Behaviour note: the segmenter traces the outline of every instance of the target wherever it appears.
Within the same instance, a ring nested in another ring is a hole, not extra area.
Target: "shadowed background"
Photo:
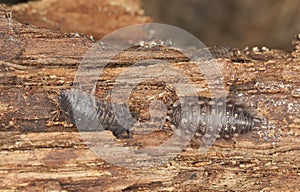
[[[219,45],[227,45],[232,47],[243,48],[247,46],[266,46],[271,48],[275,48],[287,50],[291,50],[291,41],[294,35],[300,33],[300,11],[298,11],[300,6],[300,0],[253,0],[249,1],[231,0],[187,0],[183,1],[171,0],[142,0],[141,6],[145,11],[145,15],[152,17],[154,22],[170,24],[184,29],[195,35],[204,43],[208,46]],[[14,4],[20,2],[28,2],[25,0],[0,0],[3,3]],[[98,39],[102,37],[103,33],[99,35],[89,32],[84,31],[83,33],[92,34]],[[132,1],[139,2],[138,0],[129,0],[122,3],[125,4]],[[98,0],[99,7],[101,5],[101,0]],[[124,23],[125,26],[131,23]],[[97,4],[97,0],[92,2]]]
[[[279,48],[287,50],[291,49],[290,42],[294,35],[300,33],[300,0],[253,0],[249,1],[231,0],[221,1],[223,0],[187,0],[183,1],[169,0],[159,1],[161,0],[154,0],[150,1],[144,0],[144,7],[146,14],[152,16],[156,22],[168,23],[182,28],[190,32],[196,36],[208,46],[220,44],[241,48],[248,46],[267,46],[273,48]]]

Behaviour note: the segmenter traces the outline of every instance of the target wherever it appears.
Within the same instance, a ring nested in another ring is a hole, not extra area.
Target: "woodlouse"
[[[244,52],[236,48],[232,48],[227,46],[223,46],[217,45],[219,46],[215,46],[203,49],[200,49],[191,57],[195,60],[206,60],[223,58],[224,59],[230,59],[231,61],[238,62],[244,62],[249,61],[249,59]]]
[[[198,102],[182,103],[176,102],[169,108],[168,113],[171,124],[177,129],[179,128],[186,132],[195,132],[199,135],[209,137],[214,136],[217,138],[230,138],[236,134],[242,134],[259,128],[262,122],[262,120],[253,109],[243,104],[236,102],[232,99],[225,98],[211,99],[204,97],[198,97]],[[61,109],[74,125],[75,124],[80,131],[94,131],[111,130],[116,137],[126,138],[130,137],[130,128],[134,122],[128,120],[128,107],[124,104],[119,104],[98,99],[88,94],[75,90],[68,90],[60,93],[59,100]],[[192,122],[197,127],[179,127],[183,121],[188,122]],[[184,97],[183,101],[189,101],[188,97]],[[183,108],[182,104],[188,107],[184,109]],[[225,110],[218,110],[218,107]],[[217,126],[219,130],[215,130]],[[116,110],[119,115],[116,115]],[[185,112],[181,113],[183,109]]]
[[[259,129],[263,121],[258,115],[254,109],[243,104],[235,101],[234,99],[226,98],[220,98],[212,99],[204,97],[198,97],[198,103],[191,103],[191,105],[198,105],[199,110],[193,118],[193,121],[197,121],[196,124],[196,132],[198,135],[211,137],[213,133],[215,137],[228,139],[237,134],[241,134],[249,132],[255,129]],[[181,117],[181,103],[172,107],[171,108],[172,112],[169,112],[171,123],[177,128],[181,122],[185,120],[186,117]],[[190,106],[189,109],[194,109],[196,106]],[[218,126],[218,130],[214,129]]]
[[[120,118],[127,117],[126,105],[119,104],[98,99],[86,93],[76,90],[68,90],[66,91],[62,91],[59,96],[60,108],[70,120],[80,131],[97,131],[110,130],[117,137],[122,138],[126,138],[130,136],[129,131],[131,124],[127,121]],[[114,112],[117,111],[119,115],[117,117]],[[120,122],[125,122],[125,124],[120,125],[119,121]]]

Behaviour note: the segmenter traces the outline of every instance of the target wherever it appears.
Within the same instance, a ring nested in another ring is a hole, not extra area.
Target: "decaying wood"
[[[1,47],[0,78],[0,126],[1,149],[0,172],[0,190],[40,191],[45,190],[68,191],[205,191],[299,191],[300,163],[300,112],[300,41],[295,39],[295,49],[291,54],[277,50],[247,51],[243,53],[247,60],[239,61],[223,58],[217,60],[225,82],[226,94],[234,96],[256,109],[260,115],[269,120],[265,140],[256,132],[244,135],[228,140],[219,140],[204,154],[199,154],[196,148],[188,147],[174,159],[155,168],[128,169],[110,164],[94,154],[86,145],[77,131],[59,112],[57,97],[60,90],[71,88],[77,69],[83,56],[94,43],[84,37],[50,31],[22,25],[5,16],[8,11],[1,9],[0,20]],[[189,76],[194,84],[199,84],[199,90],[205,90],[198,95],[208,95],[201,72],[195,72],[195,66],[179,53],[163,49],[141,49],[139,52],[128,50],[116,57],[114,63],[108,66],[98,82],[96,93],[97,97],[104,97],[114,84],[114,79],[133,62],[151,57],[165,59]],[[131,108],[146,116],[149,99],[166,90],[166,86],[155,82],[140,84],[132,93]],[[151,144],[151,136],[144,136],[140,142]]]

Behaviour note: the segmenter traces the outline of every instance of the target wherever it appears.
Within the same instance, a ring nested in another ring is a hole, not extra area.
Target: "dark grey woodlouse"
[[[192,56],[193,60],[206,60],[223,58],[224,59],[230,59],[231,61],[238,62],[246,62],[251,60],[245,53],[243,50],[240,50],[236,48],[232,48],[227,46],[223,46],[217,45],[219,46],[215,46],[207,48],[197,50],[197,52]]]
[[[209,48],[209,52],[211,53],[213,58],[220,58],[229,59],[235,62],[244,62],[249,61],[249,58],[240,50],[236,48],[232,48],[227,46],[214,46]]]
[[[204,97],[198,97],[198,103],[191,103],[191,105],[198,105],[199,109],[197,113],[197,118],[194,114],[194,121],[197,121],[196,124],[197,125],[196,132],[202,136],[212,137],[212,134],[216,134],[215,137],[220,138],[228,139],[235,135],[243,134],[251,131],[252,130],[258,130],[263,122],[263,118],[259,117],[254,109],[243,104],[235,101],[234,99],[226,98],[220,98],[212,99]],[[186,118],[181,116],[181,103],[173,105],[171,108],[170,116],[171,122],[176,128]],[[191,109],[195,108],[195,106],[188,107]],[[218,130],[214,130],[217,126]],[[216,125],[213,127],[211,126]]]
[[[130,133],[129,129],[131,125],[130,122],[120,118],[124,117],[126,118],[128,114],[127,112],[126,105],[119,104],[98,99],[88,94],[75,90],[69,90],[65,91],[62,91],[59,96],[60,108],[65,115],[80,131],[97,131],[110,130],[117,137],[122,138],[126,138],[130,137]],[[119,115],[117,117],[113,111],[117,111]],[[120,125],[119,121],[120,122],[125,122],[125,124]]]
[[[204,97],[198,97],[198,103],[193,102],[186,104],[191,111],[187,110],[183,114],[180,110],[184,110],[181,103],[178,101],[173,104],[168,111],[169,121],[178,129],[181,122],[186,121],[192,122],[197,127],[192,128],[180,127],[183,131],[197,133],[199,135],[208,137],[216,133],[215,138],[230,138],[236,134],[242,134],[259,128],[262,122],[262,120],[257,114],[255,110],[245,105],[228,98],[211,99]],[[125,104],[119,104],[98,99],[88,94],[75,90],[68,90],[60,93],[59,100],[61,109],[74,125],[75,124],[80,131],[95,131],[110,130],[117,138],[126,138],[130,137],[130,128],[133,124],[133,122],[128,121],[128,106]],[[216,112],[217,106],[224,109],[223,111]],[[184,100],[184,101],[189,100],[187,96]],[[119,115],[116,115],[115,111],[117,111]],[[215,127],[219,128],[216,132]]]

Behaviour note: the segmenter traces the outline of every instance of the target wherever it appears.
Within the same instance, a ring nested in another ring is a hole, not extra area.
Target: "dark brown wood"
[[[300,42],[295,40],[295,49],[291,54],[277,50],[255,51],[245,51],[242,57],[248,57],[246,61],[238,61],[227,58],[216,59],[224,77],[227,95],[234,96],[239,100],[253,106],[269,123],[266,126],[266,137],[257,131],[228,140],[217,140],[206,154],[200,154],[194,147],[187,147],[180,155],[166,163],[154,168],[128,169],[110,164],[94,154],[85,144],[77,130],[60,114],[57,97],[60,91],[71,88],[77,69],[83,56],[94,43],[88,38],[22,25],[9,18],[9,13],[1,7],[0,16],[0,33],[5,34],[0,40],[2,49],[0,65],[0,144],[0,189],[11,191],[40,191],[45,190],[68,191],[230,191],[299,191],[300,163],[300,112]],[[104,97],[114,84],[114,79],[134,61],[153,57],[167,60],[190,77],[193,83],[199,85],[199,95],[210,96],[205,90],[206,84],[202,74],[196,70],[196,66],[175,51],[163,48],[154,50],[126,51],[115,58],[115,62],[107,67],[104,74],[99,79],[96,91],[97,97]],[[150,98],[168,90],[164,85],[150,81],[137,87],[132,93],[131,108],[148,117],[147,109]],[[134,138],[136,143],[154,144],[152,135]],[[153,136],[160,135],[153,132]]]

